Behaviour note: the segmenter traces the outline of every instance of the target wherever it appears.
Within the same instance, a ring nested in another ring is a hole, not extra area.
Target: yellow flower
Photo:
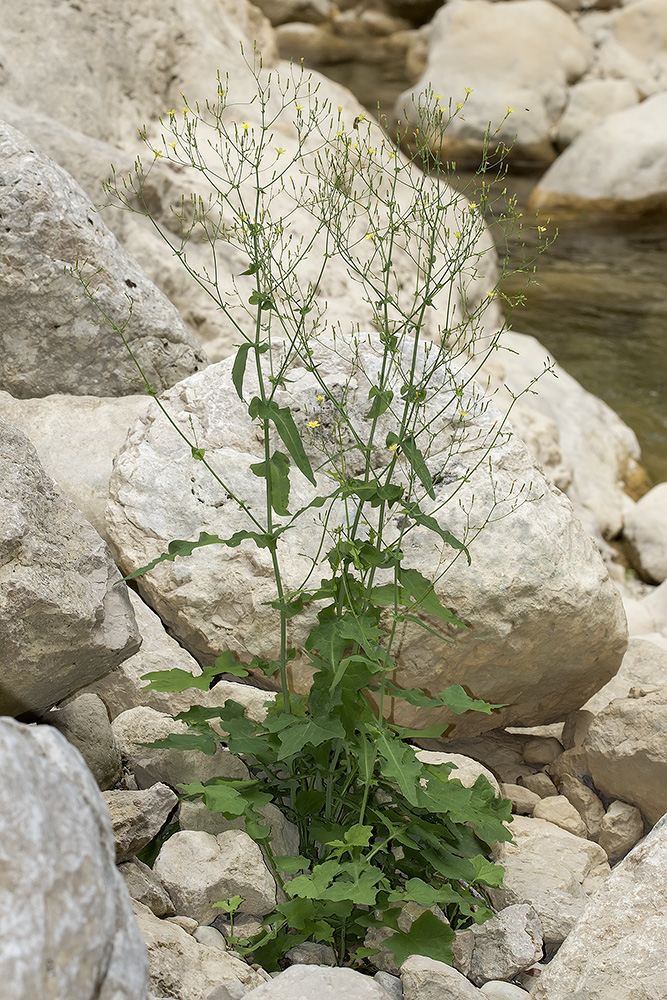
[[[172,142],[174,143],[170,143],[166,144],[172,149],[175,150],[177,145],[176,142]]]
[[[376,233],[372,232],[368,234],[367,234],[365,238],[369,240],[373,240],[375,238],[375,234]]]
[[[174,109],[169,109],[168,113],[170,117],[176,115],[176,110]]]
[[[514,112],[514,108],[510,106],[508,106],[507,109],[507,114],[510,114]]]
[[[459,240],[463,237],[462,236],[461,232],[457,231],[453,234],[457,240]]]
[[[318,403],[322,403],[323,402],[325,398],[324,395],[320,394],[319,394],[317,395],[316,396],[316,400]]]
[[[473,88],[466,87],[465,90],[466,95],[468,96],[473,93]]]
[[[457,110],[461,110],[463,107],[463,103],[461,102],[456,102],[456,108]]]
[[[183,107],[182,110],[183,115],[187,115],[189,111],[189,108],[187,107]]]
[[[319,420],[312,420],[310,421],[309,422],[309,426],[314,429],[321,425]]]
[[[395,443],[389,446],[389,450],[394,451],[392,452],[397,452],[399,447],[398,443]]]
[[[247,122],[243,122],[242,125],[242,127],[246,132],[249,128],[249,123]]]
[[[478,206],[476,202],[472,201],[468,203],[468,208],[470,211],[474,211]]]
[[[296,110],[297,112],[303,110],[303,106],[295,105]]]
[[[343,107],[344,106],[337,106],[337,109],[339,113],[342,113]]]
[[[461,417],[465,417],[468,415],[468,411],[464,411],[460,409],[457,411]]]
[[[155,158],[163,157],[162,156],[162,152],[156,149],[154,149],[153,152]]]
[[[546,231],[546,227],[540,226],[538,226],[537,229],[539,233],[547,232]]]
[[[275,149],[277,156],[279,156],[285,153],[287,151],[283,148],[276,147]]]

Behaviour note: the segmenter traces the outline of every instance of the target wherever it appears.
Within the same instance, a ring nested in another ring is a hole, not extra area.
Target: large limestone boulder
[[[511,331],[502,337],[508,351],[495,353],[484,368],[490,378],[490,390],[497,405],[506,411],[512,401],[511,393],[518,393],[534,379],[538,379],[529,394],[521,398],[511,412],[512,425],[553,482],[567,493],[579,517],[592,535],[613,538],[621,531],[626,513],[633,506],[626,492],[637,478],[639,471],[640,448],[635,434],[608,405],[587,391],[552,358],[534,337]],[[544,373],[546,362],[552,363],[552,370]]]
[[[588,898],[598,890],[610,873],[606,852],[599,845],[575,835],[543,819],[514,815],[511,827],[514,842],[501,845],[497,850],[494,860],[505,868],[503,888],[491,890],[493,905],[500,907],[523,903],[530,904],[537,913],[542,924],[545,949],[551,952],[560,946],[583,912]]]
[[[667,810],[667,687],[663,686],[641,697],[630,697],[614,701],[595,717],[590,726],[582,747],[587,757],[589,771],[598,789],[610,799],[619,799],[638,807],[649,824],[653,825]]]
[[[584,15],[580,23],[586,32],[595,36],[596,56],[592,74],[598,77],[629,80],[643,98],[667,90],[667,13],[663,0],[632,0],[616,6],[621,7],[603,15]]]
[[[531,195],[530,204],[543,212],[570,210],[637,212],[663,208],[667,203],[667,135],[663,126],[667,112],[667,93],[661,92],[634,106],[608,116],[592,128],[579,135],[543,176]]]
[[[631,636],[628,643],[628,648],[617,674],[587,702],[584,708],[595,715],[600,712],[616,699],[627,699],[633,687],[651,690],[658,686],[667,687],[667,647],[662,647],[647,639],[640,636]]]
[[[27,727],[9,718],[0,720],[0,836],[2,868],[0,879],[0,970],[4,1000],[63,1000],[146,1000],[148,965],[145,946],[133,917],[127,889],[115,866],[113,831],[104,800],[78,752],[53,727]]]
[[[0,712],[5,714],[40,713],[78,689],[102,676],[137,650],[140,640],[125,586],[117,586],[121,578],[102,539],[44,471],[30,442],[14,425],[0,418]]]
[[[58,394],[29,399],[17,399],[8,392],[0,391],[0,417],[4,417],[25,433],[33,445],[43,467],[102,537],[106,536],[105,514],[113,460],[123,445],[130,427],[140,415],[156,403],[145,394],[111,398]]]
[[[554,159],[551,131],[566,105],[568,85],[579,79],[593,60],[593,47],[571,19],[554,4],[543,0],[515,0],[511,3],[492,3],[485,0],[456,0],[445,5],[435,16],[431,25],[428,61],[423,75],[415,87],[401,95],[396,104],[396,118],[413,120],[412,95],[430,87],[442,96],[442,105],[448,114],[448,102],[466,102],[448,126],[441,156],[445,159],[466,159],[478,162],[484,136],[491,126],[492,144],[501,141],[510,146],[516,141],[515,154],[524,159],[547,163]],[[508,107],[512,109],[506,121]]]
[[[121,327],[149,381],[161,390],[206,365],[207,359],[178,314],[107,229],[85,195],[72,178],[40,152],[20,133],[4,123],[0,128],[0,211],[5,229],[6,264],[0,284],[2,319],[0,331],[0,387],[19,397],[43,396],[58,392],[102,396],[136,394],[137,370],[119,334],[104,324],[101,312],[83,293],[81,283],[66,270],[81,262],[99,305],[110,321]]]
[[[667,978],[667,927],[665,923],[665,898],[667,894],[667,818],[663,818],[643,841],[615,868],[606,882],[588,902],[580,919],[560,951],[543,972],[532,991],[533,1000],[640,1000],[663,1000]]]
[[[590,539],[585,535],[566,498],[548,486],[518,438],[502,435],[480,465],[500,417],[477,390],[436,417],[427,404],[424,419],[435,421],[427,463],[435,480],[436,502],[425,500],[425,509],[437,510],[453,496],[440,517],[455,537],[468,537],[468,528],[495,517],[473,541],[471,567],[457,559],[436,586],[436,593],[470,628],[454,631],[455,644],[444,649],[441,640],[408,622],[395,649],[401,685],[437,692],[450,683],[463,683],[477,696],[508,705],[492,716],[457,717],[457,735],[505,724],[533,725],[561,718],[616,672],[625,648],[625,626],[620,600]],[[250,524],[232,496],[245,497],[254,512],[264,509],[261,481],[248,473],[248,463],[262,460],[263,448],[231,383],[231,358],[185,381],[164,396],[164,403],[175,422],[190,433],[190,419],[200,444],[226,484],[224,489],[193,459],[169,423],[150,414],[136,424],[114,467],[108,516],[109,533],[123,569],[130,572],[149,563],[173,538],[196,538],[201,530],[227,537]],[[276,597],[269,554],[244,541],[238,548],[205,547],[189,558],[161,564],[139,581],[141,592],[182,644],[204,663],[228,647],[247,660],[255,653],[272,660],[277,655],[277,615],[266,604]],[[340,337],[332,354],[332,341],[314,341],[315,359],[327,386],[345,386],[347,410],[361,429],[380,362],[375,347],[363,341],[357,363]],[[289,382],[274,395],[280,406],[290,405],[315,469],[324,461],[323,449],[334,443],[333,406],[318,402],[319,384],[300,362],[289,369]],[[308,512],[278,544],[284,587],[295,590],[308,575],[319,545],[319,512]],[[453,555],[430,531],[412,529],[403,537],[404,564],[434,579]],[[317,495],[302,475],[293,471],[290,509],[297,510]],[[300,646],[314,617],[312,612],[291,620],[291,642]],[[375,440],[383,442],[394,421],[389,410],[381,419]],[[426,711],[420,720],[433,723],[449,717]],[[306,680],[298,660],[294,678],[302,687]],[[380,445],[375,461],[384,463],[389,453]],[[321,475],[317,490],[329,492],[328,480]],[[316,410],[322,431],[309,427]],[[356,472],[354,454],[349,455],[348,475]],[[254,394],[252,377],[248,373],[246,392]],[[331,525],[344,514],[334,506]]]
[[[557,127],[556,140],[559,147],[566,147],[580,134],[591,128],[608,115],[636,105],[639,99],[635,88],[627,79],[587,79],[574,85],[568,92],[568,103]]]

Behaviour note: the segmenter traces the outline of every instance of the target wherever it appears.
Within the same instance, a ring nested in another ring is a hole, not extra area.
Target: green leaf
[[[456,936],[455,932],[447,925],[441,921],[428,909],[412,925],[408,933],[398,932],[386,939],[383,943],[394,955],[396,963],[399,967],[410,955],[422,955],[452,966],[453,959],[451,945]]]
[[[311,860],[301,855],[296,856],[279,856],[274,859],[275,866],[278,871],[289,874],[294,874],[310,868]]]
[[[234,653],[228,650],[225,651],[216,658],[213,669],[216,670],[217,675],[226,674],[239,677],[244,677],[248,676],[249,670],[242,664],[238,660]]]
[[[316,899],[320,897],[325,889],[329,887],[340,870],[340,866],[337,860],[332,859],[314,866],[311,873],[298,876],[288,882],[285,887],[286,892],[292,897],[296,896],[308,899]]]
[[[182,692],[191,688],[208,691],[221,672],[213,666],[203,668],[201,674],[195,675],[188,671],[180,668],[174,668],[167,670],[150,671],[142,675],[141,679],[151,682],[142,690],[154,690],[164,692]]]
[[[435,904],[446,903],[459,903],[462,897],[461,892],[449,885],[431,885],[426,883],[418,877],[413,877],[406,882],[404,887],[396,890],[388,896],[391,902],[404,901],[414,901],[428,908]]]
[[[191,451],[193,459],[201,461],[205,458],[205,449],[191,446]]]
[[[234,362],[232,370],[232,382],[240,399],[242,399],[243,381],[249,352],[253,349],[256,348],[258,354],[264,354],[268,349],[268,344],[263,344],[257,345],[253,342],[244,342],[238,349]],[[255,273],[252,271],[242,272],[245,273]]]
[[[377,386],[373,386],[369,392],[369,399],[373,401],[370,410],[366,415],[366,419],[375,419],[382,415],[387,410],[393,399],[394,395],[391,390]]]
[[[173,561],[178,557],[189,557],[195,549],[209,545],[220,544],[236,548],[243,540],[253,540],[258,547],[274,548],[278,537],[284,529],[278,529],[272,533],[261,533],[244,530],[236,532],[230,538],[224,539],[216,535],[201,532],[197,541],[174,540],[169,543],[167,552],[162,554],[143,567],[122,578],[126,582],[132,580],[148,572],[164,561]]]
[[[275,400],[263,401],[255,395],[247,409],[251,419],[269,420],[273,422],[290,455],[299,469],[312,484],[316,486],[316,481],[309,461],[307,457],[298,431],[291,413],[288,407],[280,408]]]
[[[294,725],[280,733],[281,750],[278,756],[278,760],[285,760],[302,750],[304,746],[318,746],[327,740],[338,739],[344,739],[346,734],[344,729],[339,721],[335,719],[297,719]]]
[[[374,906],[379,890],[378,883],[385,880],[383,871],[372,866],[367,867],[358,873],[353,872],[353,865],[341,865],[338,872],[349,873],[353,876],[349,878],[339,877],[327,888],[323,889],[320,894],[321,899],[336,901],[348,900],[356,905],[365,906]]]
[[[176,749],[185,751],[198,750],[208,755],[214,754],[217,746],[214,736],[212,732],[206,733],[190,732],[192,733],[172,734],[164,738],[148,743],[140,744],[146,747],[160,749]]]
[[[249,304],[259,306],[259,311],[268,310],[275,308],[275,303],[270,294],[258,290],[254,290],[248,300]]]
[[[455,615],[441,604],[433,588],[433,584],[415,569],[401,569],[399,573],[401,585],[417,605],[427,613],[435,616],[456,626],[465,627],[464,623],[459,620]]]
[[[345,832],[343,840],[337,839],[326,840],[325,842],[328,846],[340,848],[359,847],[368,847],[371,839],[374,834],[374,827],[361,824],[355,824]]]
[[[417,804],[417,790],[423,771],[423,764],[416,758],[414,750],[385,731],[379,735],[377,742],[378,753],[384,762],[382,773],[384,777],[396,782],[407,801],[415,807]]]
[[[241,904],[244,902],[243,897],[239,895],[235,895],[226,900],[217,901],[212,904],[212,908],[220,908],[230,915],[236,912]]]
[[[256,476],[270,480],[270,500],[272,509],[280,516],[289,516],[288,504],[290,488],[289,473],[290,463],[288,457],[280,451],[275,451],[268,462],[269,468],[267,473],[267,462],[251,464],[250,469]]]
[[[437,696],[441,703],[447,707],[456,714],[462,714],[468,711],[475,711],[490,715],[496,708],[507,707],[503,704],[489,703],[479,699],[475,699],[468,695],[464,688],[459,685],[453,685],[440,692]]]
[[[453,548],[464,553],[467,559],[468,565],[471,565],[471,556],[465,544],[459,540],[448,531],[442,528],[436,519],[430,515],[423,513],[416,502],[402,504],[406,515],[419,524],[438,534],[442,540]]]
[[[413,471],[424,487],[428,495],[433,499],[436,499],[431,476],[426,465],[422,452],[418,447],[413,434],[405,437],[400,443],[401,449],[411,466]]]

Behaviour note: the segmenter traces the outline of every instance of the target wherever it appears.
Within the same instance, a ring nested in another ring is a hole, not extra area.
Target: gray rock
[[[667,978],[667,927],[664,917],[667,888],[667,818],[663,818],[645,839],[614,869],[606,882],[588,902],[581,918],[561,949],[539,978],[532,992],[533,1000],[632,1000],[663,1000]]]
[[[175,808],[178,802],[177,797],[171,789],[162,784],[156,784],[147,789],[134,791],[117,790],[105,792],[104,796],[111,817],[114,833],[117,863],[127,861],[152,840],[165,824],[170,814]]]
[[[483,924],[473,926],[474,944],[470,969],[466,976],[478,987],[491,980],[510,980],[518,973],[531,966],[542,957],[543,947],[541,922],[536,912],[530,905],[520,904],[506,907]]]
[[[52,710],[44,716],[41,721],[56,728],[74,746],[79,750],[102,790],[109,789],[119,781],[122,775],[121,754],[113,735],[106,707],[99,697],[93,694],[80,694],[68,703]]]
[[[435,590],[471,628],[459,631],[447,657],[442,658],[439,639],[406,622],[397,670],[401,684],[435,691],[453,683],[465,683],[477,696],[509,705],[490,718],[477,712],[455,717],[439,710],[396,709],[405,725],[455,721],[457,736],[504,724],[547,723],[574,708],[616,671],[625,648],[625,625],[620,600],[593,545],[573,515],[568,501],[545,483],[522,444],[515,437],[498,443],[491,453],[491,475],[478,466],[480,442],[496,425],[497,417],[488,401],[471,397],[465,404],[470,437],[450,459],[448,449],[461,418],[445,412],[437,417],[438,434],[429,461],[437,481],[446,462],[449,473],[436,484],[436,504],[442,504],[454,489],[450,476],[468,475],[466,506],[474,493],[478,519],[489,513],[499,494],[531,485],[535,499],[489,525],[475,538],[472,567],[456,560]],[[174,537],[188,538],[206,530],[225,535],[247,526],[245,514],[196,462],[190,462],[172,426],[149,415],[135,426],[118,458],[110,484],[109,529],[124,570],[147,564]],[[191,559],[161,564],[139,581],[140,591],[173,633],[203,663],[225,646],[247,658],[248,650],[273,660],[276,654],[272,609],[265,604],[275,597],[270,561],[245,544],[236,548],[209,547],[196,553],[196,573]],[[175,422],[194,423],[195,433],[214,464],[224,467],[230,490],[259,508],[263,502],[260,481],[247,475],[249,457],[262,458],[250,420],[232,385],[231,358],[189,378],[164,396]],[[380,362],[376,348],[361,339],[359,365],[353,359],[353,346],[318,338],[315,359],[327,384],[345,382],[350,419],[362,421],[367,409],[369,383]],[[279,406],[291,405],[314,465],[321,463],[321,447],[309,424],[319,385],[301,362],[295,362],[285,387],[274,396]],[[309,556],[317,551],[316,515],[305,514],[280,550],[284,586],[296,586],[310,568]],[[417,566],[428,577],[435,574],[445,553],[418,531],[405,536],[405,566]],[[306,506],[316,491],[298,472],[292,475],[292,505]],[[314,611],[290,619],[290,642],[298,647],[306,636]],[[454,535],[466,532],[467,517],[458,503],[447,506],[447,524]],[[292,666],[297,687],[308,684],[306,663],[298,658]],[[508,578],[504,552],[514,550],[519,570]],[[382,417],[377,441],[393,426],[388,415]],[[502,612],[496,599],[499,579],[505,580]],[[560,538],[559,560],[552,560],[552,539]],[[246,393],[255,392],[248,372]],[[175,454],[184,454],[185,464],[172,460]],[[512,621],[510,657],[507,621]]]
[[[131,898],[147,906],[158,917],[164,917],[174,915],[174,909],[170,899],[160,880],[149,866],[135,858],[131,861],[125,862],[119,865],[118,869],[124,880]]]
[[[616,699],[627,698],[631,689],[636,686],[667,685],[667,650],[644,638],[637,636],[631,636],[628,643],[628,648],[617,674],[586,703],[586,709],[595,715],[600,712]]]
[[[239,989],[239,985],[249,991],[263,982],[263,977],[246,963],[228,952],[202,944],[171,919],[163,920],[157,918],[149,908],[135,901],[132,906],[147,948],[150,961],[150,987],[158,997],[178,998],[178,1000],[204,1000],[216,987],[225,986],[234,1000],[244,995]]]
[[[649,824],[653,825],[667,810],[667,687],[663,687],[643,697],[615,700],[598,714],[591,724],[582,748],[586,754],[590,772],[597,788],[610,799],[619,799],[640,809]]]
[[[586,710],[578,710],[568,715],[563,727],[561,741],[565,750],[574,749],[582,744],[589,726],[594,716],[594,712]],[[614,677],[609,683],[613,683],[615,679]],[[599,692],[592,697],[598,697]],[[629,640],[629,649],[631,641],[633,640]],[[624,669],[622,664],[620,670]],[[624,660],[628,653],[626,652]]]
[[[221,911],[213,907],[214,903],[239,894],[243,899],[238,912],[262,917],[272,911],[276,904],[276,887],[273,878],[266,867],[259,847],[244,831],[230,830],[215,837],[202,831],[179,831],[164,843],[154,865],[154,870],[163,883],[173,902],[176,912],[193,918],[202,924],[211,924]]]
[[[504,888],[491,890],[491,898],[494,905],[501,908],[517,903],[528,903],[535,909],[542,924],[545,949],[552,951],[560,945],[570,932],[585,906],[588,896],[595,892],[608,876],[610,871],[606,854],[599,845],[574,835],[547,821],[530,817],[515,816],[511,828],[515,843],[500,845],[493,859],[505,867]]]
[[[511,983],[496,980],[488,982],[481,987],[480,993],[491,1000],[525,1000],[529,995],[527,991]]]
[[[659,583],[667,579],[667,483],[659,483],[637,501],[626,515],[623,533],[624,537],[629,543],[635,558],[635,566],[649,582]]]
[[[385,991],[391,1000],[402,1000],[403,996],[403,990],[402,983],[399,977],[390,974],[382,971],[377,971],[373,977],[381,986]]]
[[[510,783],[501,785],[501,793],[504,798],[511,800],[513,813],[523,815],[532,815],[534,806],[541,801],[541,797],[536,793],[520,785]]]
[[[336,958],[333,950],[330,946],[320,943],[306,941],[301,944],[290,949],[287,953],[286,958],[294,965],[303,965],[336,966]]]
[[[205,1000],[241,1000],[248,992],[248,988],[239,982],[229,981],[227,983],[216,987],[206,996]]]
[[[563,774],[560,778],[559,783],[561,795],[566,797],[578,812],[585,824],[587,833],[590,839],[597,840],[605,813],[605,808],[597,794],[583,782],[569,774]]]
[[[212,813],[202,801],[192,801],[182,800],[179,809],[179,825],[182,830],[199,830],[215,835],[231,829],[246,830],[245,819],[241,817],[234,820],[228,820],[220,813]],[[282,812],[272,803],[268,803],[257,810],[271,826],[271,848],[274,856],[299,855],[299,836],[297,827],[286,819]]]
[[[558,795],[558,790],[548,775],[543,772],[536,772],[538,773],[521,775],[518,780],[518,783],[533,792],[541,798],[545,798]]]
[[[563,746],[559,740],[554,738],[533,738],[525,746],[523,750],[523,758],[527,763],[537,765],[545,765],[553,762],[563,751]]]
[[[126,765],[133,774],[140,788],[147,788],[159,781],[174,787],[192,782],[204,782],[214,777],[248,778],[248,771],[244,763],[222,746],[217,746],[214,754],[206,754],[199,750],[183,750],[172,748],[155,748],[141,745],[159,740],[173,734],[182,734],[188,732],[187,725],[153,709],[142,706],[122,712],[112,723],[112,728]]]
[[[88,197],[68,174],[36,149],[25,136],[3,123],[0,127],[0,203],[8,255],[0,290],[3,318],[0,346],[0,387],[21,398],[61,393],[104,396],[136,394],[137,371],[118,333],[104,326],[96,306],[82,295],[81,284],[64,269],[84,260],[96,301],[118,327],[126,323],[125,335],[147,378],[160,391],[208,364],[206,356],[185,326],[178,313],[113,236],[93,208]]]
[[[0,884],[0,971],[3,1000],[52,1000],[88,998],[95,983],[95,1000],[145,1000],[148,970],[145,946],[132,915],[127,890],[115,866],[113,838],[108,814],[99,789],[78,752],[51,726],[27,727],[11,719],[0,719],[0,840],[3,863]]]
[[[318,1000],[355,1000],[387,1000],[388,995],[374,979],[348,968],[329,968],[307,965],[293,965],[276,977],[247,994],[249,1000],[301,1000],[301,997],[314,998]]]
[[[614,865],[629,853],[629,852],[644,835],[644,822],[640,811],[635,807],[617,800],[611,803],[601,823],[598,841],[608,855],[610,864]]]
[[[42,468],[32,445],[17,428],[0,417],[0,712],[14,716],[26,712],[42,713],[78,689],[100,677],[137,650],[140,641],[125,585],[116,586],[121,578],[103,541]]]
[[[405,960],[401,967],[401,976],[404,1000],[441,1000],[444,996],[449,1000],[479,1000],[479,991],[457,970],[441,962],[426,957],[414,955]]]
[[[222,933],[212,926],[203,925],[197,927],[193,932],[194,938],[200,943],[212,948],[216,948],[223,951],[227,951],[227,945],[224,937]]]

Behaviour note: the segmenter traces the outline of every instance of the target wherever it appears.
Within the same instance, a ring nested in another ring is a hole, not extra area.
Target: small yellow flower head
[[[398,443],[395,443],[391,445],[390,444],[389,449],[390,451],[397,452],[399,447]]]
[[[436,94],[435,96],[435,100],[436,102],[441,100],[441,94]]]
[[[295,105],[296,111],[299,112],[303,110],[303,106],[297,105]]]
[[[156,159],[162,157],[163,153],[159,150],[155,149],[153,151],[154,156]]]
[[[277,147],[275,149],[277,156],[279,156],[285,153],[287,151],[283,148]]]
[[[242,127],[246,132],[249,128],[249,123],[247,122],[243,122],[242,125]]]
[[[546,227],[540,226],[538,226],[537,229],[539,233],[543,233],[546,232]]]
[[[457,411],[461,417],[465,417],[468,415],[468,411],[464,411],[460,409]]]
[[[325,399],[324,395],[320,394],[316,395],[316,401],[321,404],[324,400]]]
[[[369,148],[368,151],[369,155],[374,155],[377,151],[377,149],[375,148]]]
[[[176,115],[176,110],[174,109],[169,109],[168,113],[170,117],[172,117]]]
[[[461,232],[457,231],[453,234],[456,239],[459,240],[463,237],[462,236]]]
[[[187,115],[189,111],[189,109],[188,107],[184,107],[181,109],[183,115]]]
[[[492,290],[488,290],[487,293],[487,297],[488,295],[489,299],[493,299],[495,295],[495,292]]]
[[[468,203],[468,208],[471,212],[475,210],[478,206],[476,202],[472,201]]]
[[[463,107],[463,103],[461,102],[456,102],[456,108],[457,110],[461,110]]]
[[[321,425],[319,420],[312,420],[310,421],[309,422],[309,427],[313,428],[314,429]]]
[[[507,109],[507,114],[510,114],[514,112],[514,108],[510,106],[508,106]]]
[[[167,144],[171,149],[176,150],[176,142],[172,142],[174,143],[169,143]]]
[[[466,96],[468,96],[473,93],[473,88],[466,87],[465,90]]]
[[[367,234],[365,238],[369,240],[371,240],[375,239],[375,233],[373,232],[371,232]]]
[[[396,154],[396,153],[392,151],[388,153],[388,159],[390,159],[390,160],[395,158]]]
[[[339,114],[342,113],[343,107],[344,106],[337,106],[337,109]]]

